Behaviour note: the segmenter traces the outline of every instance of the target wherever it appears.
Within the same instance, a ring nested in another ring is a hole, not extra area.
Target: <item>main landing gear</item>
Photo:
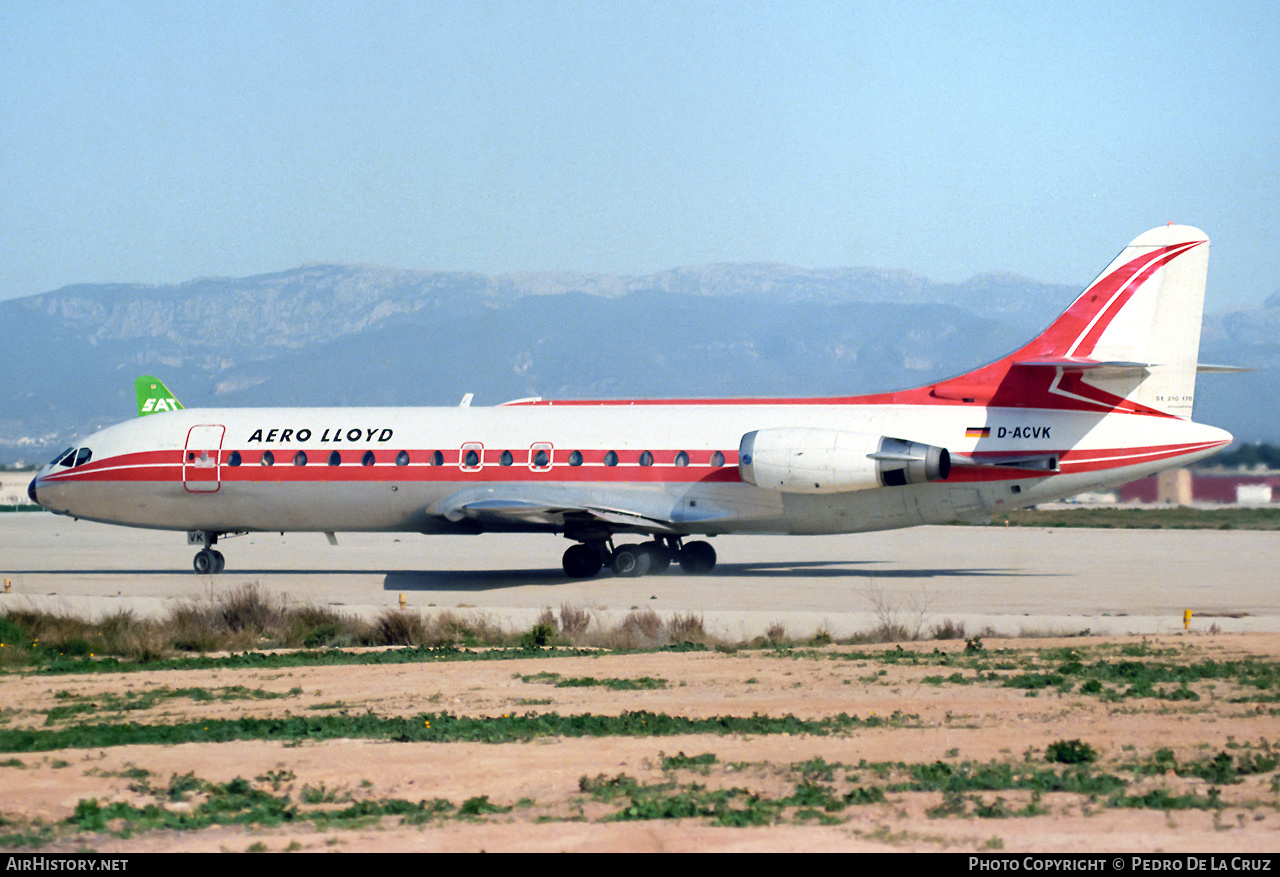
[[[614,549],[609,541],[595,541],[576,544],[565,550],[562,563],[566,574],[572,578],[589,578],[596,575],[607,565],[620,577],[636,577],[664,572],[676,561],[686,573],[703,574],[710,572],[716,564],[716,551],[707,541],[684,543],[677,537],[666,537],[639,544],[627,544]]]

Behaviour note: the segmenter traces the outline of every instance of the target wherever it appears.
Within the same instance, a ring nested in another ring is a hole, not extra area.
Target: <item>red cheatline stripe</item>
[[[306,466],[292,466],[291,456],[269,468],[250,462],[237,467],[222,465],[220,473],[205,469],[199,473],[215,477],[200,479],[189,468],[187,481],[219,481],[230,483],[313,482],[455,482],[688,483],[705,482],[728,483],[740,481],[736,452],[726,453],[726,464],[719,468],[705,464],[680,467],[667,462],[645,467],[631,460],[610,468],[599,462],[605,452],[591,452],[596,461],[576,467],[561,463],[558,451],[555,465],[549,470],[531,470],[526,463],[503,466],[487,460],[479,471],[462,471],[457,465],[455,452],[453,465],[431,466],[421,461],[430,459],[431,452],[410,452],[419,462],[403,467],[381,458],[395,454],[384,450],[375,466],[362,466],[357,459],[339,466],[327,466],[323,458]],[[1172,445],[1043,452],[1060,454],[1060,471],[1073,473],[1103,470],[1168,459],[1221,445],[1221,441]],[[155,462],[139,462],[137,453],[116,458],[130,463],[115,466],[110,458],[97,467],[84,466],[48,480],[60,482],[182,482],[181,452],[160,452],[150,455]],[[994,466],[953,468],[949,481],[959,483],[1049,476],[1036,470]],[[975,452],[974,458],[1007,456],[1008,451]],[[668,460],[675,454],[655,451]]]
[[[431,465],[435,450],[409,450],[410,465],[398,466],[394,462],[400,450],[374,449],[375,465],[362,466],[363,450],[342,452],[342,464],[328,466],[329,450],[307,448],[308,465],[294,466],[295,448],[271,449],[276,461],[272,466],[261,466],[261,451],[242,452],[239,467],[225,463],[232,453],[224,448],[220,468],[185,466],[186,480],[195,482],[362,481],[479,481],[661,482],[738,481],[737,451],[723,451],[724,465],[712,466],[713,450],[684,451],[690,464],[680,467],[673,462],[681,451],[650,451],[655,461],[647,467],[638,463],[644,449],[616,451],[617,465],[608,467],[603,462],[609,450],[582,450],[582,465],[573,467],[569,462],[572,450],[555,450],[551,467],[531,468],[527,449],[512,450],[512,465],[501,465],[502,450],[486,449],[480,469],[460,469],[460,450],[442,450],[443,465]],[[85,466],[45,477],[50,482],[108,482],[183,481],[183,450],[126,454],[104,460],[96,467]]]

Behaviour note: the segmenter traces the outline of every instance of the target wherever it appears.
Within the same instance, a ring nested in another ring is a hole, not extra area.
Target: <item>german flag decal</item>
[[[967,438],[987,438],[990,434],[990,427],[970,427],[966,429],[965,436]]]

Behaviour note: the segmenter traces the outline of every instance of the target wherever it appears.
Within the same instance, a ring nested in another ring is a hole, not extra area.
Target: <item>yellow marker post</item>
[[[4,581],[4,593],[10,593],[11,589],[11,580],[6,577]]]
[[[406,608],[407,603],[403,593],[399,593],[399,601],[400,609],[403,610]]]
[[[1184,626],[1184,630],[1189,630],[1189,627],[1192,616],[1193,615],[1192,610],[1188,609],[1184,611],[1183,616]]]

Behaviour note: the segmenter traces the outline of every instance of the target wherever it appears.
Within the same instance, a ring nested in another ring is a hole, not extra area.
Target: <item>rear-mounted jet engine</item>
[[[745,434],[740,441],[739,466],[741,478],[750,484],[787,493],[823,494],[946,480],[950,473],[950,453],[944,448],[896,438],[817,428],[796,427],[758,430]]]

